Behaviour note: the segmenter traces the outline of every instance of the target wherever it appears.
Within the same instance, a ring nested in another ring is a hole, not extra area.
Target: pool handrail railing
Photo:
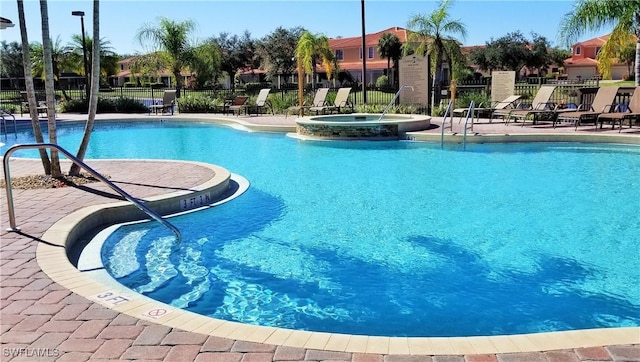
[[[16,225],[10,171],[9,162],[11,154],[15,151],[21,149],[39,149],[52,148],[62,153],[74,163],[87,171],[94,177],[108,185],[112,189],[152,218],[170,229],[176,236],[178,244],[182,241],[182,236],[180,232],[174,225],[170,223],[157,213],[107,179],[85,163],[57,144],[47,143],[36,143],[32,144],[18,144],[11,147],[5,152],[3,161],[4,165],[4,174],[7,198],[8,206],[8,213],[10,226],[7,231],[17,231],[21,230]]]

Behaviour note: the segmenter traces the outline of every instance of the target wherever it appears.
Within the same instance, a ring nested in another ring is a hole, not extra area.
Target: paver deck
[[[1,361],[98,361],[121,360],[208,361],[311,361],[328,360],[361,362],[468,361],[640,361],[640,334],[636,343],[623,345],[613,344],[594,347],[519,353],[447,355],[415,352],[410,355],[398,355],[391,353],[349,353],[256,343],[189,332],[139,319],[120,313],[73,293],[52,280],[43,272],[36,259],[37,244],[51,241],[40,239],[53,224],[72,212],[87,206],[119,201],[119,197],[104,185],[96,183],[87,185],[89,192],[73,187],[44,190],[14,190],[16,217],[20,232],[7,232],[8,218],[5,195],[2,191],[0,257],[0,342],[2,346]],[[211,169],[193,163],[128,160],[86,160],[92,167],[107,175],[121,187],[134,196],[142,199],[172,192],[177,188],[189,189],[208,181],[212,176]],[[11,159],[12,176],[43,173],[39,160]],[[476,132],[504,134],[506,130],[538,133],[540,129],[495,123],[477,127]],[[265,125],[294,126],[294,117],[239,117],[242,122]],[[640,131],[636,128],[623,130],[624,134],[640,136]],[[544,132],[575,132],[572,126]],[[102,115],[101,118],[119,118],[122,116]],[[594,132],[580,128],[579,133]],[[619,133],[605,129],[602,133]],[[63,115],[70,119],[83,117]]]

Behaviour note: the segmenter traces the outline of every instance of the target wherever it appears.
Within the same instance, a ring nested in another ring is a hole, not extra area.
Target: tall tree
[[[377,45],[377,50],[381,57],[387,59],[387,73],[388,85],[391,84],[391,85],[395,84],[394,79],[394,73],[396,72],[391,72],[390,63],[392,59],[394,61],[394,65],[401,56],[402,52],[402,44],[399,38],[395,34],[391,33],[384,33],[380,38]]]
[[[40,0],[40,6],[41,14],[43,54],[45,73],[45,89],[47,109],[47,121],[50,143],[57,144],[56,113],[56,105],[52,50],[49,25],[47,0]],[[51,176],[55,178],[63,177],[60,165],[58,152],[54,149],[51,150]]]
[[[24,5],[23,0],[17,0],[17,4],[20,27],[22,50],[22,61],[24,69],[26,93],[29,106],[29,110],[32,126],[34,133],[34,137],[37,143],[44,143],[44,137],[40,125],[37,110],[37,103],[32,75],[29,45],[25,18],[24,13]],[[51,162],[45,149],[40,149],[39,152],[43,166],[44,171],[46,175],[51,175]]]
[[[104,39],[100,39],[99,45],[100,51],[100,69],[98,73],[105,83],[108,76],[116,74],[118,70],[118,66],[119,56],[115,53],[114,49],[110,46],[110,42]],[[69,56],[68,56],[70,64],[74,67],[75,71],[84,75],[83,42],[82,34],[73,34],[71,43],[68,44]],[[93,63],[93,40],[96,37],[85,36],[85,47],[87,54],[88,65]],[[91,78],[89,76],[89,82],[91,82]]]
[[[51,41],[51,59],[53,68],[54,84],[58,85],[63,71],[71,67],[72,63],[70,57],[69,58],[70,51],[69,47],[62,45],[60,37],[57,37],[55,41]],[[32,71],[43,79],[46,77],[44,61],[44,49],[42,44],[35,42],[30,46],[32,66]],[[70,99],[69,98],[64,88],[61,89],[65,99]]]
[[[635,61],[635,55],[636,51],[634,43],[628,43],[620,48],[618,52],[617,56],[620,62],[626,64],[628,74],[631,75],[632,73],[632,67]]]
[[[450,42],[457,42],[456,36],[466,38],[467,32],[465,27],[460,20],[454,20],[450,19],[449,10],[453,0],[442,0],[438,4],[436,9],[427,15],[419,14],[412,17],[408,23],[408,27],[411,31],[409,34],[408,44],[418,43],[414,53],[429,56],[432,65],[431,70],[433,78],[431,105],[432,111],[440,103],[441,97],[441,85],[443,76],[442,72],[444,59],[448,56],[445,43]],[[405,52],[409,51],[410,47],[405,47]]]
[[[76,155],[77,159],[84,160],[91,136],[97,111],[98,98],[99,94],[100,76],[100,56],[91,57],[90,95],[89,99],[88,116],[84,131],[82,140]],[[99,35],[100,31],[99,22],[99,0],[93,0],[93,39],[100,39]],[[101,42],[97,41],[92,43],[91,54],[101,54]],[[69,171],[69,175],[76,176],[80,174],[81,169],[77,164],[73,163]]]
[[[22,51],[20,43],[14,42],[9,43],[5,41],[0,41],[0,74],[5,78],[9,78],[12,86],[13,87],[18,88],[19,79],[24,77],[24,67],[22,61]]]
[[[234,80],[236,73],[239,69],[254,65],[254,58],[256,50],[256,46],[253,41],[249,32],[245,31],[242,37],[224,32],[220,33],[218,37],[214,37],[209,40],[215,43],[218,47],[220,51],[220,69],[227,74],[230,80],[232,90],[235,87]]]
[[[268,77],[272,79],[283,74],[285,78],[293,73],[297,67],[297,60],[291,55],[296,53],[296,48],[299,40],[305,29],[299,27],[288,29],[282,27],[278,27],[271,33],[260,40],[257,45],[257,52],[262,61],[261,67],[266,70]]]
[[[598,59],[600,71],[605,75],[610,71],[611,61],[620,45],[626,43],[630,34],[635,34],[636,38],[635,71],[635,85],[640,87],[640,0],[611,1],[607,0],[579,0],[575,3],[573,11],[566,14],[561,23],[559,34],[561,39],[568,45],[575,43],[586,31],[595,31],[607,26],[613,25],[612,33],[601,49]]]
[[[216,43],[210,40],[208,40],[195,47],[194,51],[194,55],[190,63],[190,68],[194,74],[192,77],[197,87],[201,87],[209,85],[215,85],[220,75],[220,51]]]
[[[165,58],[170,67],[176,83],[177,96],[180,97],[180,92],[184,85],[184,81],[181,73],[183,69],[192,59],[193,49],[190,43],[189,37],[196,27],[196,24],[191,20],[186,20],[182,22],[175,22],[162,16],[159,20],[159,25],[146,24],[141,27],[136,35],[136,37],[142,46],[149,46],[158,51],[158,55]]]
[[[321,63],[329,78],[333,75],[334,56],[332,51],[329,46],[328,39],[325,35],[321,34],[314,35],[307,31],[305,31],[299,39],[296,49],[296,57],[300,57],[305,71],[312,74],[312,89],[316,89],[317,74],[316,65]]]

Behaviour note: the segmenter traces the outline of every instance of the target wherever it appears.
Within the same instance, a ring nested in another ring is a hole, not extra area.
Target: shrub
[[[124,88],[132,88],[137,87],[137,83],[135,82],[125,82],[123,85]]]
[[[13,114],[15,114],[18,110],[19,106],[15,104],[11,103],[4,103],[0,105],[0,106],[2,109]]]
[[[196,94],[194,95],[186,95],[182,97],[178,100],[178,105],[180,113],[213,113],[216,109],[216,104],[222,104],[222,103],[204,95]]]
[[[116,98],[99,98],[98,100],[97,113],[138,113],[147,112],[148,108],[140,102],[134,99],[126,97],[120,97]],[[69,112],[86,113],[88,112],[88,101],[84,99],[79,99],[75,100],[68,100],[59,104],[59,111],[63,113]]]
[[[473,92],[468,92],[460,93],[456,100],[455,108],[468,108],[472,100],[474,102],[475,107],[479,107],[481,103],[487,107],[491,105],[491,102],[489,98],[484,92],[475,91]]]
[[[388,83],[388,78],[386,75],[382,75],[378,77],[376,81],[376,87],[383,87],[387,85]]]

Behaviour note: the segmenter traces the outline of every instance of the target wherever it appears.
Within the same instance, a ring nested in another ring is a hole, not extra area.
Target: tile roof
[[[386,33],[390,33],[394,34],[399,38],[401,43],[405,43],[407,40],[407,34],[409,31],[403,28],[395,26],[378,32],[365,35],[365,44],[369,46],[377,46],[379,40],[382,35]],[[330,48],[334,49],[353,48],[359,48],[362,44],[362,36],[355,36],[353,37],[337,38],[333,38],[329,39],[329,44]]]

